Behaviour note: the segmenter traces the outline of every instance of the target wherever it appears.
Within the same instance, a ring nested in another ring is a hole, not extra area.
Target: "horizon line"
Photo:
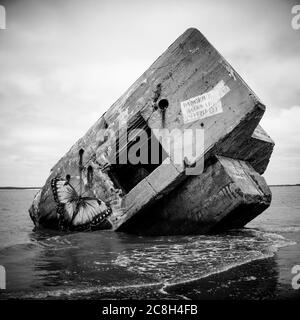
[[[30,186],[0,186],[0,189],[41,189],[44,187]],[[300,183],[295,183],[297,184],[271,184],[267,185],[270,187],[283,186],[300,186]]]

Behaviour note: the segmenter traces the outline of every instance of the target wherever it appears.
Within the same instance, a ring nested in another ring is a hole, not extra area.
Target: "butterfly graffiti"
[[[111,208],[106,203],[99,199],[92,197],[86,197],[78,194],[74,187],[67,180],[60,178],[55,178],[51,180],[51,186],[55,202],[57,203],[57,211],[59,219],[60,228],[64,230],[66,229],[71,230],[84,230],[89,229],[91,230],[100,229],[106,219],[112,212]]]

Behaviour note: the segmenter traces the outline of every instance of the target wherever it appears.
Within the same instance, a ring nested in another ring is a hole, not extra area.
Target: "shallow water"
[[[273,187],[273,203],[267,211],[247,225],[244,229],[231,231],[221,235],[207,236],[185,236],[143,237],[105,231],[98,231],[90,233],[65,233],[45,231],[34,232],[32,223],[27,212],[36,190],[0,190],[0,264],[5,266],[7,274],[7,290],[1,292],[2,298],[154,298],[183,298],[187,296],[180,291],[180,295],[169,288],[183,286],[213,274],[217,274],[230,268],[263,258],[272,257],[278,248],[295,244],[300,231],[300,187]]]

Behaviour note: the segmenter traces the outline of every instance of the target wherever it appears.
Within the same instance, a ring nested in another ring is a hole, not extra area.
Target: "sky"
[[[261,124],[276,143],[269,166],[264,176],[269,184],[287,184],[300,183],[300,30],[294,30],[291,25],[292,7],[300,1],[268,0],[225,0],[221,1],[211,0],[108,0],[34,0],[0,1],[6,10],[6,29],[0,31],[0,186],[42,186],[49,174],[50,169],[89,128],[166,49],[179,36],[190,26],[200,30],[233,67],[266,105],[267,109]]]

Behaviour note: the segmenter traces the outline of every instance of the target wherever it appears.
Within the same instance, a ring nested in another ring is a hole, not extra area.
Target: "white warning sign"
[[[221,98],[227,94],[231,89],[226,85],[222,79],[213,89],[208,92],[181,102],[181,109],[183,117],[184,123],[188,123],[214,115],[218,114],[223,112]]]

